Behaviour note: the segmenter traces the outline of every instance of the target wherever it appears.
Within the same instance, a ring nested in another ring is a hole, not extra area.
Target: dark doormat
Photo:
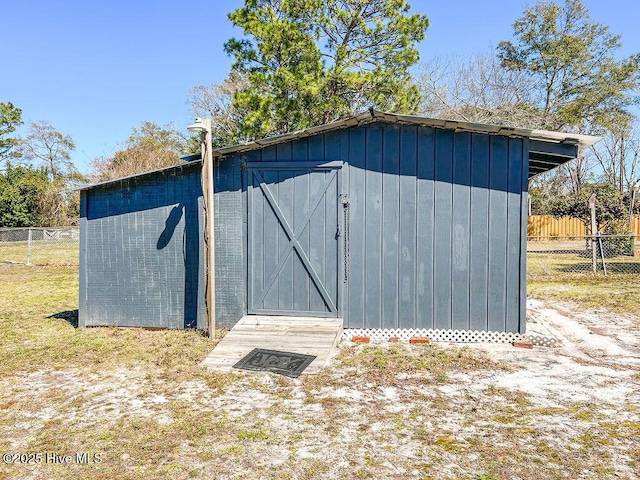
[[[316,357],[311,355],[262,349],[256,348],[234,365],[234,368],[256,371],[267,371],[284,375],[293,378],[297,378]]]

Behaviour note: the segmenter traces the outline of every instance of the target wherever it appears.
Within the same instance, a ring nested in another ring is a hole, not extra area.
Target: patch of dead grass
[[[464,347],[443,347],[435,344],[425,345],[383,344],[382,345],[364,346],[355,345],[342,349],[337,359],[338,363],[334,369],[322,372],[318,375],[305,377],[302,385],[308,390],[318,389],[324,386],[339,387],[365,384],[377,387],[391,387],[401,385],[413,385],[426,386],[450,383],[450,375],[461,372],[467,373],[483,370],[510,368],[505,364],[491,360],[482,352]]]

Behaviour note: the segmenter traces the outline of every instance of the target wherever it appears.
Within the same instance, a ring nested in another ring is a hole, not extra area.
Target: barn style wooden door
[[[248,314],[261,314],[318,316],[337,317],[341,266],[339,255],[341,251],[340,211],[338,199],[341,185],[340,176],[342,162],[316,164],[296,162],[256,162],[246,164],[247,194]]]

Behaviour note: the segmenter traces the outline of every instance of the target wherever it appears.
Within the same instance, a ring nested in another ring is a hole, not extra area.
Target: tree
[[[77,171],[71,159],[71,153],[75,148],[75,144],[71,136],[58,132],[50,122],[46,121],[30,122],[26,138],[20,141],[21,155],[25,161],[42,165],[47,171],[49,178],[52,182],[59,179],[66,179],[78,176]]]
[[[640,178],[640,124],[636,118],[629,122],[621,122],[618,128],[614,127],[608,130],[602,141],[591,147],[592,152],[603,172],[603,179],[612,185],[616,186],[621,193],[629,192]]]
[[[581,0],[568,0],[561,6],[556,3],[544,0],[524,12],[523,16],[514,23],[514,40],[500,42],[497,54],[505,68],[529,74],[535,83],[538,96],[533,105],[541,111],[542,127],[555,130],[566,128],[589,128],[610,126],[633,101],[631,93],[639,84],[640,55],[636,54],[626,59],[616,60],[614,55],[621,45],[621,37],[610,33],[607,26],[592,21],[587,10]]]
[[[27,166],[13,166],[8,162],[6,171],[0,175],[0,227],[58,226],[62,226],[76,223],[79,216],[79,197],[78,192],[63,191],[64,184],[61,179],[50,181],[47,169],[43,167],[36,168]]]
[[[36,201],[36,210],[39,218],[36,225],[47,226],[67,225],[75,221],[79,215],[78,202],[78,192],[68,192],[70,184],[86,181],[84,176],[78,172],[71,159],[71,154],[75,148],[75,144],[70,135],[60,133],[49,121],[39,121],[30,123],[26,137],[19,140],[21,162],[46,172],[47,178],[47,183],[38,194]]]
[[[22,125],[21,114],[21,109],[17,108],[10,102],[6,103],[0,102],[0,162],[4,161],[17,156],[15,149],[18,142],[17,138],[7,136],[14,132],[18,126]]]
[[[404,0],[245,0],[245,6],[229,14],[229,19],[244,30],[245,38],[233,38],[225,44],[225,51],[235,59],[232,69],[247,78],[249,86],[235,94],[233,106],[244,113],[240,132],[248,138],[262,137],[326,123],[370,106],[405,113],[414,112],[418,107],[419,93],[411,81],[408,69],[419,60],[416,43],[424,39],[428,21],[424,14],[408,14],[410,6]]]
[[[43,194],[47,190],[49,182],[46,169],[42,168],[37,169],[23,166],[13,167],[11,163],[7,163],[5,172],[0,174],[0,227],[22,227],[42,225],[42,217],[38,208],[38,203]]]
[[[37,202],[37,210],[40,216],[40,226],[56,226],[77,225],[79,218],[79,192],[65,190],[65,184],[59,179],[48,184],[38,197]]]
[[[188,147],[188,138],[174,128],[172,124],[161,126],[145,120],[140,127],[134,127],[131,134],[125,143],[123,148],[115,152],[111,157],[93,159],[93,171],[90,176],[93,181],[101,181],[128,176],[181,163],[180,155],[187,153]]]
[[[244,112],[238,110],[238,106],[234,104],[234,95],[238,92],[248,88],[249,84],[245,76],[236,71],[231,71],[228,77],[220,84],[194,86],[190,89],[187,100],[187,104],[193,117],[204,117],[212,119],[212,137],[214,147],[221,147],[236,144],[246,140],[240,133],[240,126]]]
[[[570,180],[566,171],[557,169],[554,171],[546,172],[533,177],[529,182],[529,196],[531,208],[531,214],[536,215],[553,215],[552,209],[558,198],[571,195],[572,190],[567,187]]]
[[[615,234],[627,233],[628,227],[628,203],[616,187],[607,183],[585,185],[581,192],[557,197],[551,207],[551,213],[557,217],[569,216],[581,220],[585,225],[587,231],[591,232],[591,216],[588,202],[591,195],[596,194],[597,199],[596,218],[598,231]]]
[[[532,83],[528,74],[504,68],[495,56],[488,54],[479,54],[466,58],[434,58],[422,64],[415,79],[416,84],[421,94],[422,99],[419,111],[425,115],[434,117],[461,121],[529,128],[537,127],[540,123],[540,113],[532,104]]]

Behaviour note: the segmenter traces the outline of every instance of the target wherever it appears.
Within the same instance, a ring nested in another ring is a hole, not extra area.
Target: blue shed
[[[229,329],[244,316],[256,314],[343,318],[345,329],[426,329],[507,332],[525,331],[527,200],[528,179],[576,157],[579,150],[596,142],[598,137],[424,118],[372,111],[318,127],[214,151],[216,322]],[[203,220],[200,160],[190,163],[85,187],[81,192],[80,326],[108,325],[177,328],[204,327]]]

